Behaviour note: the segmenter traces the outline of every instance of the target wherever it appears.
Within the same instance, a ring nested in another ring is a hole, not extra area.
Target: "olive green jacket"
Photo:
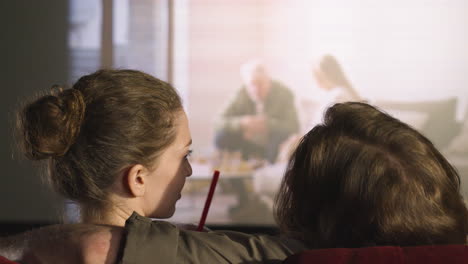
[[[120,264],[171,263],[280,263],[288,256],[305,249],[303,244],[295,240],[265,235],[251,235],[238,232],[229,231],[201,232],[182,230],[168,222],[152,220],[135,213],[127,220],[125,228],[127,232],[125,244],[123,248],[122,257]]]

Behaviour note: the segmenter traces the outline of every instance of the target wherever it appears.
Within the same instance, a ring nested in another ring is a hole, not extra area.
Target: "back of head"
[[[82,205],[84,217],[98,214],[106,205],[109,187],[116,181],[117,175],[130,166],[138,163],[150,166],[155,157],[174,140],[173,120],[176,112],[182,110],[181,101],[175,90],[168,84],[142,72],[131,70],[101,70],[92,74],[84,76],[77,81],[71,89],[61,90],[41,97],[25,106],[18,115],[19,140],[25,155],[32,160],[47,160],[49,181],[58,193]]]
[[[430,141],[409,126],[369,105],[362,103],[335,104],[327,110],[323,124],[317,126],[304,136],[290,160],[287,171],[277,198],[276,213],[277,220],[283,232],[292,237],[305,241],[311,248],[354,247],[389,245],[408,246],[430,244],[465,244],[468,230],[468,214],[459,190],[460,181],[457,172],[435,148]]]

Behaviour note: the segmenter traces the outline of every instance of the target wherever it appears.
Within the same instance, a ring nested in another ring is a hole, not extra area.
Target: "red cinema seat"
[[[9,260],[6,258],[2,256],[0,256],[0,264],[19,264],[19,263]]]
[[[287,258],[283,263],[288,264],[306,264],[310,263],[333,264],[369,264],[373,263],[388,264],[440,264],[468,264],[468,246],[464,245],[440,245],[438,246],[427,246],[405,247],[385,246],[379,247],[357,248],[341,248],[325,249],[309,250],[298,253]]]

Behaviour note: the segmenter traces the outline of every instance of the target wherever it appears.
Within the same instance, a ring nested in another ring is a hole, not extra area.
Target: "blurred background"
[[[132,68],[147,72],[174,85],[183,99],[189,118],[193,141],[193,175],[188,181],[173,221],[196,223],[200,217],[213,169],[221,169],[221,176],[207,222],[212,225],[239,225],[272,226],[274,222],[271,211],[275,192],[280,182],[288,154],[294,146],[294,141],[319,122],[327,105],[347,99],[338,95],[344,91],[354,100],[370,102],[417,129],[432,140],[460,173],[465,200],[468,196],[468,32],[468,2],[464,0],[402,0],[382,1],[360,0],[195,0],[58,0],[36,1],[17,0],[0,2],[3,22],[2,44],[1,151],[2,182],[0,186],[0,221],[5,228],[14,228],[13,224],[38,225],[76,219],[76,209],[72,204],[54,195],[41,180],[39,166],[32,165],[16,154],[12,133],[15,110],[24,99],[55,84],[72,84],[78,77],[103,67]],[[270,79],[279,82],[293,94],[293,105],[299,125],[278,148],[278,154],[271,160],[247,158],[235,151],[226,151],[216,146],[217,123],[238,91],[245,83],[240,73],[241,65],[253,59],[261,60]],[[334,62],[334,71],[324,66],[331,58]],[[336,80],[341,76],[347,80],[344,84]]]

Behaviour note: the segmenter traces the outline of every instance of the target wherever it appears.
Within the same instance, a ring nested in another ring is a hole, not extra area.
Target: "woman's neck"
[[[100,212],[95,214],[83,215],[82,219],[82,223],[107,225],[124,227],[126,220],[130,217],[133,212],[133,210],[126,208],[114,206],[104,212]]]

